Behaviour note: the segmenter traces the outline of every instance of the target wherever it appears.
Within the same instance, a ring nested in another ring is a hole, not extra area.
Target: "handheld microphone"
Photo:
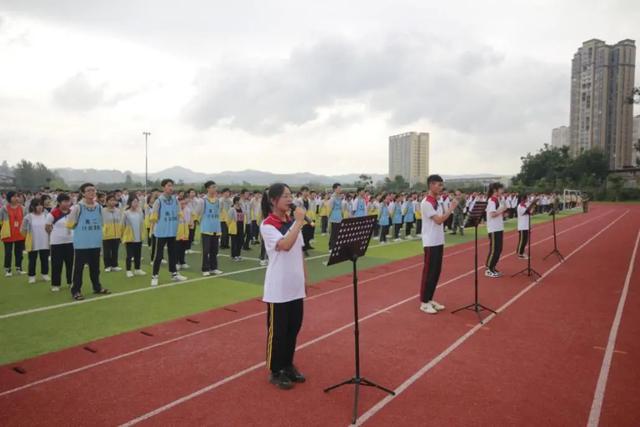
[[[306,223],[312,226],[314,225],[314,222],[309,218],[305,215],[304,220]],[[293,213],[297,207],[294,203],[291,203],[289,206],[291,211],[291,215],[293,216]]]

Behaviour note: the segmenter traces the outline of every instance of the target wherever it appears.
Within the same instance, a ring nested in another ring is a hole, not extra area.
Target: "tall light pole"
[[[145,200],[147,196],[148,174],[148,137],[152,134],[149,132],[144,130],[143,134],[145,138],[145,181],[144,186]]]

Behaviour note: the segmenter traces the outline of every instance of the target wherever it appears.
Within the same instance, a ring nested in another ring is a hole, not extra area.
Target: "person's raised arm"
[[[294,217],[295,221],[285,236],[277,242],[276,247],[276,251],[289,251],[294,244],[305,222],[304,220],[306,212],[303,208],[297,207],[294,212]]]

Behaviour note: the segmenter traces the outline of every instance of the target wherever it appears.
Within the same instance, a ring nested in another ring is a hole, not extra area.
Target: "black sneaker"
[[[305,376],[301,373],[300,373],[296,367],[292,365],[291,367],[285,369],[286,374],[291,381],[295,383],[304,383],[306,380]]]
[[[95,294],[102,295],[107,295],[112,293],[106,288],[102,288],[98,291],[94,291],[93,293]]]
[[[279,388],[283,390],[288,390],[294,387],[294,385],[292,381],[287,374],[285,370],[281,370],[278,372],[272,372],[270,376],[270,383],[275,385]]]
[[[79,301],[84,300],[84,298],[82,294],[78,293],[79,294],[76,294],[72,296],[74,300]]]

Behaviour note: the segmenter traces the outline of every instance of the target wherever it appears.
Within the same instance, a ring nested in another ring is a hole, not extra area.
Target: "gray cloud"
[[[67,110],[86,111],[103,106],[112,106],[131,97],[137,95],[141,91],[133,91],[118,93],[111,95],[107,94],[108,83],[104,82],[98,83],[93,83],[89,77],[89,72],[79,72],[65,81],[53,91],[52,97],[55,104]]]
[[[294,49],[288,58],[274,63],[223,64],[203,71],[196,83],[197,93],[185,110],[185,118],[198,129],[226,125],[260,135],[271,135],[282,131],[288,125],[303,125],[317,118],[319,108],[330,107],[336,103],[353,101],[366,104],[372,111],[389,114],[391,125],[402,126],[424,119],[436,125],[462,132],[493,133],[508,132],[531,125],[565,120],[569,86],[567,64],[547,64],[534,60],[512,59],[486,45],[472,43],[459,47],[424,35],[406,34],[391,36],[379,43],[370,43],[366,47],[361,42],[342,39],[333,39]]]

